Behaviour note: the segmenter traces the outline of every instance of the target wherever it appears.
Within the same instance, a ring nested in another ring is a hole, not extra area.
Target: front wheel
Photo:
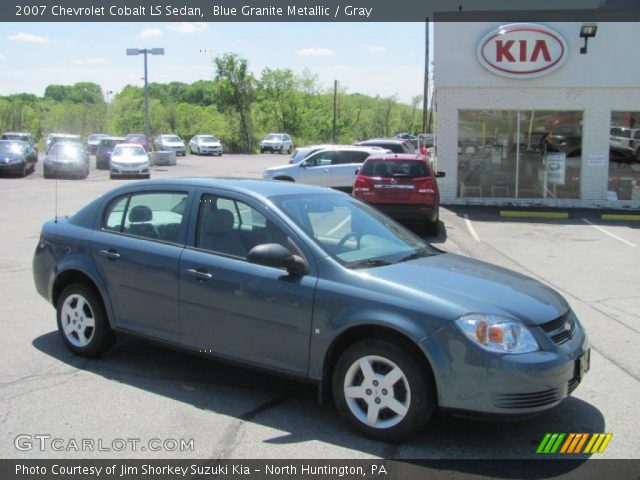
[[[82,284],[73,284],[66,287],[61,294],[57,304],[57,321],[59,332],[67,348],[77,355],[88,357],[98,356],[109,348],[114,340],[114,335],[109,326],[101,299],[92,289]]]
[[[342,417],[355,429],[366,436],[378,440],[393,442],[406,440],[422,429],[432,415],[436,405],[436,398],[433,377],[429,368],[425,369],[417,359],[397,344],[382,340],[371,339],[360,342],[349,347],[338,359],[333,373],[332,384],[333,397],[337,408]]]

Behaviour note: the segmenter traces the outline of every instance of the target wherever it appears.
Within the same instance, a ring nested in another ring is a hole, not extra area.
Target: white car
[[[630,157],[640,161],[640,128],[633,128],[621,126],[613,126],[610,130],[610,146],[618,149],[622,152]]]
[[[377,147],[334,146],[314,153],[298,163],[269,168],[263,174],[263,178],[269,180],[279,180],[297,182],[313,185],[329,187],[351,193],[356,174],[362,164],[370,155],[392,153],[388,150]]]
[[[278,133],[269,133],[266,137],[259,145],[260,154],[265,152],[265,151],[282,153],[286,153],[290,154],[293,149],[293,143],[291,138],[288,134]]]
[[[154,149],[157,151],[172,151],[176,152],[176,155],[186,156],[186,148],[183,140],[179,136],[171,134],[162,134],[157,136],[154,140]]]
[[[191,153],[196,155],[211,154],[221,156],[223,152],[223,147],[220,140],[216,137],[211,135],[194,135],[189,142],[189,148]]]
[[[111,157],[110,168],[110,179],[122,176],[137,176],[145,178],[150,178],[150,162],[149,157],[145,149],[141,145],[132,143],[122,143],[115,146]]]

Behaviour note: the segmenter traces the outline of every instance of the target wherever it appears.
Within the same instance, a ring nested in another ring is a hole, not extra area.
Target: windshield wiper
[[[408,261],[423,257],[434,255],[434,253],[427,249],[423,248],[420,249],[398,260],[398,264],[400,262]]]
[[[381,259],[377,258],[368,259],[354,262],[347,264],[347,268],[354,269],[372,267],[391,265],[391,262]]]

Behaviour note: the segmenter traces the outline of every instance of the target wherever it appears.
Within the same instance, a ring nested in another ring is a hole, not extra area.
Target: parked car
[[[369,157],[363,164],[356,177],[353,189],[353,196],[375,207],[396,219],[400,220],[421,222],[427,227],[428,233],[434,235],[438,233],[439,210],[440,197],[436,177],[445,177],[444,172],[434,173],[430,164],[425,156],[410,154],[395,154],[391,155],[377,155]]]
[[[28,157],[28,163],[35,165],[38,161],[38,150],[37,145],[31,134],[22,132],[5,132],[0,138],[0,140],[7,140],[18,146],[21,151]]]
[[[89,156],[82,144],[73,142],[55,142],[49,149],[45,157],[43,164],[43,172],[44,178],[87,178],[90,172],[90,161]]]
[[[384,441],[401,441],[422,430],[436,409],[488,415],[532,415],[555,407],[579,385],[590,366],[590,350],[586,333],[565,299],[551,288],[520,273],[436,249],[382,213],[343,193],[303,185],[247,179],[194,178],[132,183],[102,195],[68,219],[47,222],[43,225],[32,263],[36,291],[55,307],[60,340],[72,353],[90,358],[108,351],[118,333],[133,334],[185,349],[299,378],[316,384],[323,399],[331,395],[345,421],[364,435]]]
[[[270,133],[260,142],[259,147],[260,153],[269,152],[286,153],[290,154],[293,149],[293,144],[292,140],[288,134],[280,133]]]
[[[263,172],[263,178],[269,180],[281,180],[335,188],[350,193],[352,189],[356,173],[366,158],[373,154],[378,154],[386,152],[379,148],[358,147],[350,146],[332,146],[332,147],[315,152],[299,163],[272,167]]]
[[[0,140],[0,173],[19,175],[24,177],[35,170],[35,162],[33,159],[32,150],[28,143],[20,140]]]
[[[418,135],[419,143],[419,145],[424,145],[428,149],[434,147],[435,143],[435,134],[431,133],[430,133],[425,134],[423,133]]]
[[[296,148],[292,154],[289,160],[288,164],[295,164],[300,162],[316,151],[334,147],[339,145],[327,144],[323,144],[319,145],[314,145]]]
[[[37,144],[31,133],[25,132],[4,132],[0,138],[0,140],[14,140],[27,142],[35,153],[36,159],[35,161],[37,162],[38,149]]]
[[[110,168],[110,178],[113,179],[117,177],[130,176],[134,176],[146,178],[150,178],[150,161],[146,150],[139,143],[120,143],[115,146],[111,155]]]
[[[640,128],[632,128],[619,126],[615,126],[610,128],[610,147],[618,152],[624,152],[629,159],[635,159],[636,161],[640,161]]]
[[[138,144],[144,147],[147,152],[151,152],[151,141],[147,138],[145,134],[135,133],[131,133],[125,136],[125,143],[133,143]]]
[[[52,146],[57,143],[60,142],[77,143],[81,143],[80,135],[59,133],[53,133],[49,134],[45,142],[45,151],[48,153]]]
[[[419,144],[419,140],[418,136],[409,134],[410,133],[400,133],[395,136],[395,137],[409,142],[411,144],[412,148],[416,150],[419,149],[420,145]]]
[[[100,141],[96,154],[96,169],[106,170],[110,169],[111,156],[114,149],[116,145],[126,142],[124,137],[103,137]]]
[[[173,134],[162,134],[157,136],[154,140],[154,147],[155,151],[173,151],[177,155],[186,156],[186,149],[184,141],[178,136]]]
[[[98,148],[100,144],[100,140],[103,138],[109,137],[109,135],[105,134],[93,133],[87,137],[85,144],[85,149],[89,155],[96,155]]]
[[[189,145],[190,153],[197,155],[211,154],[221,156],[223,153],[223,147],[220,140],[216,137],[212,135],[196,135],[191,138]]]
[[[389,150],[393,153],[406,154],[414,153],[415,150],[411,144],[407,140],[396,138],[389,139],[381,138],[376,139],[372,139],[358,142],[353,144],[359,146],[374,146],[382,148]]]

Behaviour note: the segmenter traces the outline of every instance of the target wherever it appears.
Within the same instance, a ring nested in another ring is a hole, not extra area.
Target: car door
[[[341,190],[351,192],[356,175],[356,171],[361,167],[363,162],[370,154],[365,151],[355,151],[346,150],[339,151],[333,161],[334,162],[331,166],[331,187]]]
[[[142,191],[123,195],[110,202],[106,208],[101,227],[95,234],[92,241],[92,253],[95,264],[107,285],[116,327],[143,334],[147,336],[178,343],[180,339],[178,283],[179,260],[183,250],[187,224],[184,212],[188,212],[189,189],[173,188],[159,191]]]
[[[326,150],[315,153],[299,164],[299,171],[297,181],[307,184],[322,186],[331,186],[331,166],[337,158],[337,152],[332,150]]]
[[[190,348],[299,375],[305,375],[308,368],[309,348],[314,291],[317,282],[314,263],[310,262],[309,274],[302,276],[291,276],[285,270],[253,264],[246,260],[247,253],[255,245],[265,243],[279,243],[298,251],[290,235],[281,223],[256,202],[243,196],[206,189],[199,192],[190,229],[188,244],[180,260],[180,310],[184,345]],[[310,260],[310,255],[302,250],[298,252]]]

